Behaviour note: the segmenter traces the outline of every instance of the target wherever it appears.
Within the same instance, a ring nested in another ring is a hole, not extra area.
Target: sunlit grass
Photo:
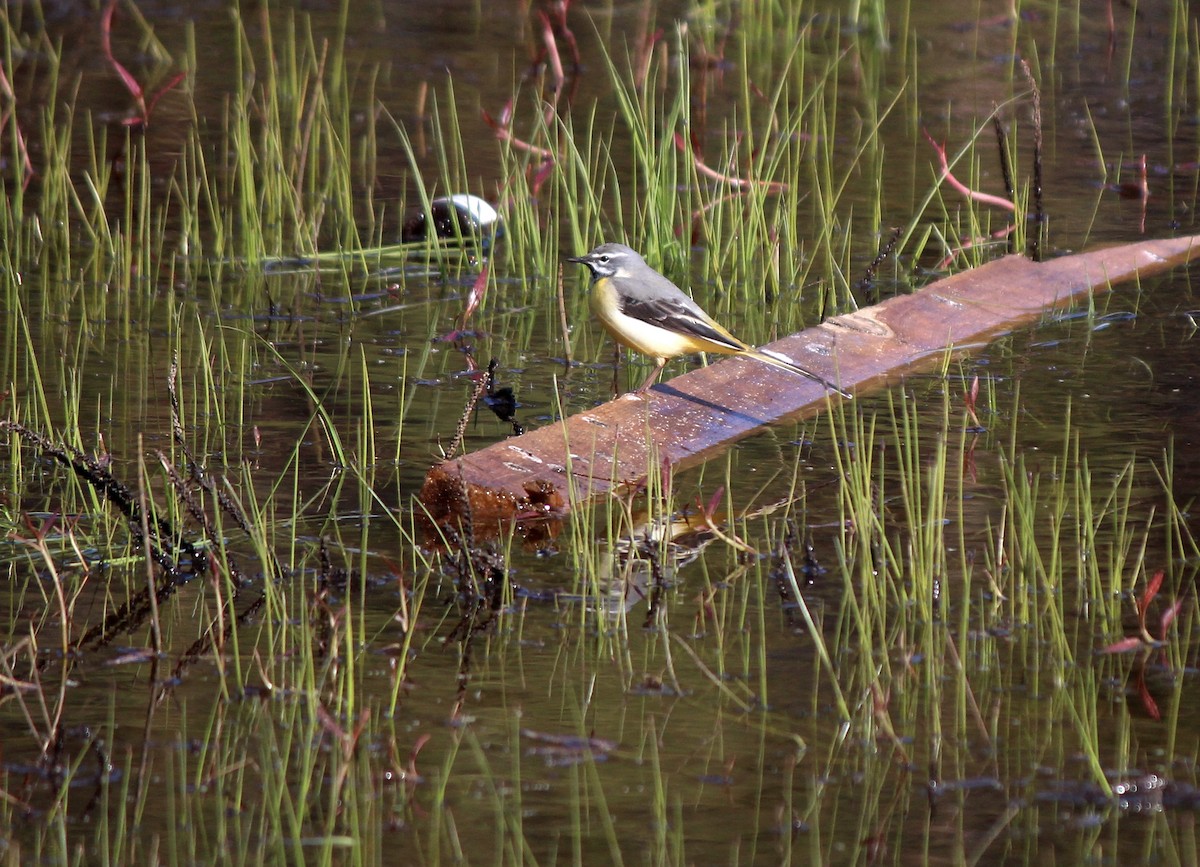
[[[1036,471],[1026,464],[1019,428],[973,434],[949,395],[901,392],[890,406],[849,411],[827,423],[840,463],[840,561],[827,559],[825,575],[797,572],[801,554],[780,513],[737,518],[738,504],[730,502],[724,533],[770,540],[744,568],[733,541],[714,540],[703,549],[703,593],[668,583],[649,631],[640,606],[612,620],[610,568],[589,558],[644,536],[648,525],[623,497],[576,516],[570,550],[582,555],[580,593],[565,615],[576,628],[562,638],[563,686],[576,691],[581,673],[592,685],[562,706],[577,740],[606,732],[614,689],[653,709],[718,703],[763,737],[772,755],[796,736],[811,747],[785,784],[770,774],[763,822],[779,807],[811,829],[861,823],[855,837],[880,828],[849,805],[850,791],[816,781],[831,769],[840,778],[849,766],[864,775],[866,791],[853,796],[888,813],[913,797],[901,767],[932,767],[937,780],[989,774],[1007,786],[1030,761],[1058,763],[1079,752],[1090,758],[1085,777],[1102,789],[1133,748],[1129,715],[1110,706],[1101,683],[1124,673],[1125,657],[1085,662],[1120,632],[1122,605],[1144,580],[1148,534],[1167,528],[1191,557],[1196,544],[1182,524],[1130,495],[1132,476],[1158,478],[1169,492],[1171,469],[1133,462],[1117,477],[1096,478],[1067,434],[1055,459]],[[542,763],[519,760],[531,735],[511,720],[494,731],[508,746],[485,748],[478,738],[497,724],[483,706],[475,723],[424,746],[415,762],[423,782],[404,782],[418,733],[392,730],[408,703],[406,679],[427,680],[429,659],[454,619],[432,600],[441,569],[406,523],[361,524],[342,534],[334,522],[321,532],[347,584],[324,584],[327,567],[298,534],[317,501],[296,510],[299,462],[259,501],[252,469],[227,483],[249,520],[250,535],[217,520],[222,555],[267,574],[275,551],[287,551],[296,577],[286,582],[256,580],[250,588],[206,579],[186,591],[209,626],[234,613],[221,598],[265,594],[263,609],[182,671],[186,679],[209,678],[223,698],[181,719],[202,750],[172,771],[171,814],[188,816],[187,833],[125,840],[121,829],[155,824],[156,809],[142,797],[106,785],[101,840],[118,861],[131,846],[203,847],[205,834],[220,833],[240,847],[262,838],[266,853],[354,844],[369,862],[381,805],[395,798],[393,821],[418,823],[421,859],[432,861],[474,848],[453,805],[481,779],[512,858],[545,844],[519,816],[531,803],[501,782],[515,774],[540,780]],[[579,817],[561,844],[619,852],[637,838],[674,862],[691,852],[687,836],[665,830],[689,821],[697,796],[694,778],[672,771],[671,714],[652,713],[624,724],[623,750],[643,743],[642,781],[652,795],[645,835],[607,831],[610,811],[629,808],[609,777],[628,760],[620,754],[599,765],[581,755],[564,792]],[[368,556],[378,532],[408,535],[411,558],[399,566],[394,626],[364,615],[381,597],[363,581],[381,568]],[[511,680],[525,650],[500,637],[517,628],[531,638],[545,627],[526,623],[531,611],[509,595],[474,676]],[[995,460],[1004,489],[985,522],[963,508],[967,451]],[[786,622],[794,652],[812,658],[811,683],[800,696],[763,674],[773,664],[766,643]],[[661,522],[693,500],[692,482],[652,480],[653,519]],[[1012,728],[1021,701],[1011,688],[1015,670],[1048,697],[1040,719]],[[55,834],[72,834],[73,798],[56,806],[28,851],[56,852]],[[998,768],[940,746],[954,732],[972,742],[1006,745]],[[373,647],[399,638],[390,663],[391,700],[378,695]],[[175,647],[185,645],[191,607],[166,604],[164,623]],[[213,806],[253,790],[286,793],[228,817]],[[126,744],[113,757],[129,770],[164,758]],[[838,834],[810,832],[797,843],[830,859]],[[672,544],[657,540],[644,550],[671,576]],[[744,780],[747,768],[726,769],[717,749],[707,774]],[[399,782],[385,784],[369,755],[396,763]],[[93,748],[81,743],[68,773],[83,775]],[[612,682],[586,676],[602,659],[620,675]],[[435,633],[414,629],[432,603]],[[810,495],[800,491],[791,520],[807,512]],[[156,729],[187,709],[167,704]],[[883,824],[899,847],[911,831]],[[500,548],[506,563],[517,559],[511,537]],[[364,514],[381,506],[369,498],[356,504]],[[1196,619],[1193,604],[1181,618],[1181,630]],[[1082,622],[1076,613],[1086,607],[1101,615]],[[1027,519],[1033,512],[1051,515],[1049,525]],[[1078,515],[1069,534],[1059,516]],[[1178,721],[1178,699],[1162,708]],[[780,606],[772,586],[795,602]],[[729,743],[726,761],[746,750]],[[817,535],[817,554],[833,550]],[[1001,418],[1020,413],[993,406]]]
[[[584,506],[534,550],[517,529],[427,528],[410,482],[450,440],[444,421],[462,410],[451,380],[460,353],[435,339],[451,329],[479,259],[432,243],[388,245],[396,218],[372,188],[383,140],[402,151],[414,208],[447,191],[495,192],[508,224],[475,338],[505,348],[516,377],[546,329],[589,362],[612,351],[589,328],[584,292],[565,294],[569,333],[560,334],[555,284],[560,258],[602,240],[628,240],[753,342],[860,304],[856,279],[889,213],[913,212],[895,258],[908,262],[936,240],[938,259],[1000,222],[920,177],[912,202],[888,202],[886,131],[894,124],[917,136],[916,41],[877,4],[856,4],[849,19],[788,17],[779,5],[750,4],[724,59],[716,7],[670,29],[646,57],[608,37],[591,73],[606,95],[547,107],[535,79],[514,94],[513,134],[555,154],[551,169],[507,140],[495,143],[502,189],[488,190],[464,143],[477,108],[456,80],[435,89],[420,127],[378,108],[374,73],[351,74],[345,59],[348,6],[328,43],[297,13],[273,18],[260,43],[239,23],[236,83],[213,129],[185,92],[179,160],[164,168],[151,136],[95,120],[58,78],[60,50],[39,38],[51,98],[32,127],[42,146],[36,198],[6,173],[0,219],[5,416],[110,465],[134,496],[215,561],[156,600],[155,612],[87,643],[82,637],[154,582],[124,520],[89,484],[15,436],[4,451],[5,576],[10,590],[3,656],[7,736],[0,780],[0,840],[13,860],[184,863],[222,856],[240,863],[641,861],[838,862],[945,847],[983,859],[995,854],[961,816],[968,781],[999,790],[995,833],[1017,849],[1059,818],[1033,795],[1041,768],[1109,805],[1111,776],[1160,764],[1136,715],[1138,665],[1164,677],[1158,698],[1169,758],[1195,748],[1186,690],[1198,606],[1186,598],[1163,647],[1110,656],[1151,573],[1167,571],[1169,602],[1194,581],[1198,551],[1170,452],[1153,462],[1132,454],[1117,473],[1097,471],[1069,417],[1053,450],[1031,449],[1019,424],[1026,400],[986,379],[979,402],[993,413],[979,426],[959,404],[969,385],[956,375],[836,409],[807,430],[824,462],[805,476],[801,447],[778,443],[772,477],[752,490],[737,451],[695,473],[676,474],[651,451],[637,489],[592,501],[585,468],[565,468]],[[954,166],[974,186],[992,155],[983,119]],[[730,61],[735,100],[720,104],[693,71]],[[384,315],[406,351],[382,358],[370,342]],[[164,386],[177,356],[180,436],[174,434]],[[978,244],[953,259],[952,268],[984,262],[998,250]],[[1194,64],[1177,9],[1174,64]],[[5,73],[29,41],[6,26]],[[197,462],[192,485],[177,485],[159,469],[158,452],[182,476]],[[558,393],[542,401],[549,418],[573,409]],[[692,154],[748,187],[706,176]],[[296,257],[296,274],[272,273],[269,264]],[[192,43],[182,61],[192,71],[205,61]],[[105,707],[87,684],[113,683]],[[903,52],[890,76],[884,41]],[[16,164],[12,125],[1,143]],[[711,107],[694,152],[688,139]]]

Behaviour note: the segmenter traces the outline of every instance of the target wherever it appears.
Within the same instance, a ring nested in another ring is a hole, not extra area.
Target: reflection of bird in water
[[[604,591],[604,613],[613,616],[629,612],[641,601],[652,598],[654,594],[675,585],[678,571],[698,558],[703,550],[718,537],[711,520],[697,513],[687,513],[652,521],[643,520],[633,533],[619,538],[602,554],[598,578]]]
[[[740,551],[753,553],[753,549],[723,528],[731,519],[724,511],[716,509],[722,494],[719,490],[706,507],[688,510],[651,520],[644,511],[633,516],[634,531],[616,539],[601,556],[597,578],[603,598],[602,613],[612,616],[628,613],[638,602],[648,599],[653,607],[657,594],[676,585],[678,571],[695,561],[710,544],[719,539]],[[794,497],[766,502],[753,510],[738,513],[735,517],[740,521],[772,513],[794,502]]]

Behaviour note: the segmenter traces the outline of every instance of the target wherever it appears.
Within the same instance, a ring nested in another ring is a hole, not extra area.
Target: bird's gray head
[[[618,243],[605,243],[595,248],[585,255],[578,257],[568,257],[568,261],[585,265],[591,272],[593,280],[615,276],[623,271],[627,273],[636,266],[646,267],[645,262],[639,254],[629,247]]]

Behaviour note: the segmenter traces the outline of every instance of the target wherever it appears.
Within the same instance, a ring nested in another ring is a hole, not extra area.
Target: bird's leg
[[[613,340],[614,354],[613,366],[612,393],[614,397],[619,396],[622,382],[621,377],[622,371],[623,349],[620,343]]]
[[[647,378],[633,393],[640,395],[645,394],[655,382],[668,361],[668,358],[656,358],[657,365]]]

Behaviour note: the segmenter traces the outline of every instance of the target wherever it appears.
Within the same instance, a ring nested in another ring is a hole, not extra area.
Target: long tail
[[[833,383],[797,364],[781,354],[767,350],[748,347],[742,353],[763,363],[799,374],[816,382],[846,399],[853,399],[853,395]]]

